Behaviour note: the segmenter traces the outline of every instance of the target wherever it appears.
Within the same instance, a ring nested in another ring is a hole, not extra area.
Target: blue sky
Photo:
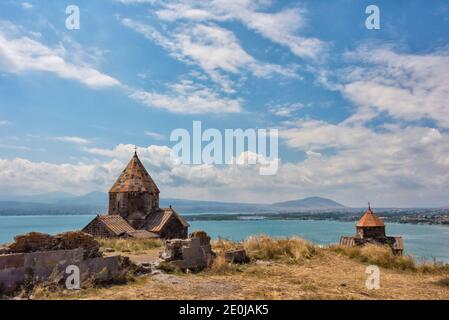
[[[368,200],[379,206],[448,206],[449,174],[449,75],[449,1],[364,1],[204,1],[111,0],[93,1],[19,1],[5,0],[0,3],[0,191],[4,194],[31,194],[60,191],[80,194],[96,190],[106,191],[132,154],[134,144],[166,197],[235,201],[279,201],[315,195],[329,197],[348,205],[364,205]],[[261,177],[252,166],[177,165],[169,156],[170,134],[176,128],[191,129],[193,120],[201,120],[204,128],[278,128],[280,133],[280,169],[275,176]],[[380,8],[381,30],[368,30],[365,26],[365,7],[374,3]],[[80,8],[80,30],[65,29],[66,7],[72,3]]]

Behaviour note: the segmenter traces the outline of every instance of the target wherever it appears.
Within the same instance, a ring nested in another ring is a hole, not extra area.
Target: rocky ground
[[[368,290],[365,284],[367,277],[366,270],[367,264],[330,249],[313,249],[313,254],[304,259],[283,259],[275,256],[271,260],[256,254],[251,263],[244,265],[229,265],[208,269],[198,273],[183,273],[177,272],[169,274],[155,269],[149,274],[136,277],[134,282],[123,285],[116,285],[105,288],[93,288],[77,291],[66,291],[34,296],[38,299],[218,299],[222,300],[231,299],[449,299],[449,274],[446,269],[425,271],[407,269],[402,271],[381,266],[380,290]],[[158,254],[161,248],[153,248],[136,252],[121,252],[139,264],[151,264],[158,259]]]

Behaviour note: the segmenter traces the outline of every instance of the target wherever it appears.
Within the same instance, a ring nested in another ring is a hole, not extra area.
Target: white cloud
[[[306,150],[308,151],[305,151],[307,156],[310,158],[315,157],[321,157],[322,155],[321,153],[312,151],[310,150]]]
[[[70,143],[81,145],[83,145],[92,143],[90,140],[83,138],[75,136],[65,136],[61,137],[55,137],[54,140]]]
[[[4,194],[29,194],[56,191],[62,191],[76,193],[84,193],[95,190],[108,190],[130,159],[134,151],[134,145],[119,145],[112,149],[86,148],[85,151],[95,156],[100,156],[108,158],[104,161],[94,160],[73,164],[57,164],[45,162],[35,162],[20,158],[10,159],[0,159],[0,192]],[[227,192],[234,187],[234,192],[241,192],[255,183],[264,183],[264,178],[259,173],[259,166],[245,165],[231,165],[220,168],[209,165],[183,165],[171,159],[171,149],[166,146],[158,146],[153,145],[146,147],[138,147],[137,152],[147,169],[161,189],[163,197],[171,197],[196,198],[201,199],[212,198],[217,191]],[[240,155],[246,157],[252,155]]]
[[[172,57],[187,63],[198,65],[207,73],[212,80],[221,85],[226,92],[234,92],[225,73],[237,75],[247,70],[257,77],[266,78],[270,77],[274,74],[279,74],[288,77],[298,77],[296,73],[296,66],[283,67],[283,66],[260,62],[246,52],[240,45],[238,40],[232,32],[216,25],[210,25],[198,24],[187,27],[181,27],[164,35],[157,31],[153,26],[134,21],[130,19],[123,19],[122,23],[126,26],[140,33],[150,40],[153,41],[168,51]]]
[[[7,120],[0,120],[0,126],[4,126],[11,125],[12,123],[11,121]]]
[[[207,2],[201,2],[190,0],[181,0],[173,2],[162,4],[163,8],[155,11],[159,18],[168,21],[172,21],[182,19],[197,22],[211,20],[217,21],[236,20],[240,21],[247,27],[257,32],[264,37],[276,43],[289,48],[292,53],[300,57],[317,59],[325,48],[325,43],[316,38],[303,36],[299,34],[305,23],[305,10],[298,8],[291,8],[285,9],[272,13],[259,10],[264,9],[269,1],[241,0],[219,0]]]
[[[296,126],[284,129],[280,132],[280,136],[284,139],[289,147],[301,150],[319,150],[323,148],[344,148],[356,146],[359,146],[361,142],[367,142],[375,140],[376,136],[374,132],[366,128],[360,124],[352,126],[347,126],[328,123],[324,121],[312,120],[301,120],[296,123]]]
[[[42,33],[38,32],[29,31],[29,34],[34,37],[36,38],[40,38],[42,37]]]
[[[449,128],[449,74],[449,50],[425,54],[412,54],[398,53],[390,48],[378,48],[362,47],[355,51],[346,55],[353,61],[362,65],[348,69],[341,81],[343,85],[339,88],[345,96],[359,106],[358,114],[371,112],[373,116],[380,113],[385,112],[397,119],[408,121],[427,119],[433,119],[440,127]]]
[[[150,163],[151,165],[160,167],[161,166],[171,166],[175,163],[170,159],[170,155],[171,149],[166,146],[151,145],[147,147],[137,147],[137,151],[141,159]],[[95,148],[86,148],[85,151],[92,154],[111,158],[115,158],[124,161],[128,161],[134,153],[135,150],[135,146],[130,144],[118,144],[115,148],[111,149]]]
[[[138,147],[137,153],[160,188],[162,197],[177,197],[207,200],[247,201],[267,202],[298,198],[314,195],[326,196],[349,205],[361,206],[370,200],[377,206],[415,206],[420,205],[435,206],[446,205],[447,193],[449,186],[449,135],[436,129],[423,127],[397,128],[383,132],[374,132],[361,127],[354,128],[343,125],[331,125],[324,122],[302,124],[303,136],[306,142],[289,141],[290,147],[305,151],[307,159],[294,163],[280,163],[278,174],[271,176],[259,176],[260,165],[183,165],[172,159],[169,146],[158,146]],[[134,153],[134,146],[121,144],[111,149],[95,148],[85,148],[86,152],[97,157],[105,157],[107,160],[92,160],[74,164],[55,164],[43,162],[34,162],[22,159],[0,160],[0,189],[3,193],[12,192],[40,193],[55,190],[79,193],[95,190],[108,190]],[[329,143],[322,137],[319,143],[314,142],[313,136],[321,126],[327,134]],[[237,159],[261,156],[248,153],[238,155]],[[346,136],[357,135],[349,145]],[[326,151],[330,148],[336,149],[331,154]],[[339,136],[335,140],[333,134]]]
[[[192,114],[213,113],[235,113],[241,111],[241,103],[240,99],[232,99],[220,97],[220,95],[209,88],[195,83],[188,80],[184,80],[179,83],[168,85],[168,91],[164,93],[140,91],[133,91],[130,95],[131,98],[144,104],[150,107],[164,109],[174,113]]]
[[[290,117],[294,116],[295,112],[296,112],[301,109],[304,108],[304,104],[300,103],[292,103],[288,104],[283,104],[273,105],[269,106],[269,107],[268,111],[273,114],[280,117]]]
[[[50,72],[62,78],[73,79],[92,88],[110,87],[115,86],[123,90],[134,100],[149,106],[163,109],[177,113],[197,114],[202,113],[241,112],[241,100],[221,97],[219,93],[207,87],[186,80],[180,83],[169,84],[165,92],[148,92],[131,88],[120,83],[120,81],[88,66],[85,61],[90,60],[95,61],[103,53],[96,48],[90,49],[93,53],[88,52],[82,49],[81,45],[65,37],[64,42],[68,43],[73,50],[66,50],[64,46],[60,45],[54,48],[50,48],[35,40],[25,37],[8,38],[1,31],[3,29],[8,29],[10,33],[18,34],[23,32],[18,27],[10,23],[0,23],[0,67],[0,71],[12,73],[22,73],[32,71]],[[67,61],[66,56],[70,56],[72,62]],[[216,75],[219,79],[225,80],[222,76]],[[262,69],[259,73],[264,73]],[[222,85],[226,86],[222,81]]]
[[[296,126],[280,130],[280,135],[289,147],[306,152],[308,157],[305,161],[296,165],[288,164],[281,169],[289,168],[291,175],[285,175],[293,185],[295,178],[304,183],[303,187],[312,190],[330,191],[342,198],[346,197],[349,204],[357,199],[375,199],[384,205],[396,205],[409,206],[426,204],[432,206],[442,205],[444,190],[449,187],[449,134],[434,128],[412,126],[408,127],[392,126],[385,126],[383,130],[375,131],[364,126],[344,123],[332,124],[322,121],[303,120],[298,122]],[[318,150],[322,156],[314,157]]]
[[[143,133],[147,136],[152,138],[156,140],[163,140],[167,138],[162,134],[155,132],[146,131]]]
[[[137,4],[150,3],[154,3],[158,0],[115,0],[118,2],[125,4]]]
[[[21,7],[27,10],[34,8],[33,7],[33,5],[31,3],[27,2],[22,2]]]
[[[63,48],[59,47],[52,49],[35,40],[25,37],[10,39],[0,31],[0,71],[11,73],[20,73],[32,71],[48,72],[56,75],[62,78],[75,80],[87,86],[94,88],[117,86],[121,83],[116,79],[88,66],[79,64],[75,64],[65,61]]]
[[[15,145],[0,144],[0,148],[3,149],[21,150],[31,150],[30,148],[25,146]]]
[[[158,184],[165,186],[166,191],[169,195],[177,193],[178,188],[182,188],[185,198],[198,192],[198,197],[203,198],[204,194],[209,187],[229,192],[229,189],[236,188],[236,192],[241,192],[246,188],[255,187],[258,185],[266,183],[267,179],[259,174],[259,170],[261,165],[265,166],[269,163],[261,156],[248,152],[238,155],[232,165],[217,166],[204,164],[200,165],[186,165],[179,163],[179,161],[171,157],[171,149],[167,146],[160,146],[153,145],[146,147],[138,147],[137,150],[139,157],[144,163],[150,173]],[[92,148],[86,148],[85,151],[94,155],[112,158],[122,162],[126,164],[134,152],[134,146],[129,144],[121,144],[112,149]],[[249,157],[256,157],[260,161],[258,165],[249,165],[247,161],[241,161]],[[213,189],[209,190],[213,193]]]
[[[36,194],[45,192],[64,191],[79,194],[89,191],[96,190],[105,190],[123,169],[123,164],[116,160],[99,164],[87,164],[83,163],[71,164],[57,164],[45,162],[35,162],[19,158],[12,159],[0,159],[0,192],[3,194]]]
[[[361,47],[356,51],[345,54],[351,66],[336,71],[323,69],[316,72],[318,81],[328,89],[339,91],[356,105],[354,113],[340,123],[331,123],[320,120],[305,120],[286,122],[280,134],[288,148],[305,152],[306,158],[303,162],[283,164],[277,176],[279,189],[288,184],[298,184],[298,193],[306,190],[308,194],[323,193],[351,204],[361,199],[374,201],[383,206],[445,206],[445,191],[449,186],[449,135],[447,131],[449,124],[449,75],[449,52],[445,50],[423,54],[410,54],[400,53],[389,47]],[[427,119],[434,120],[436,127],[428,127],[417,121]],[[385,118],[387,114],[389,120],[379,124],[367,123],[376,118]]]

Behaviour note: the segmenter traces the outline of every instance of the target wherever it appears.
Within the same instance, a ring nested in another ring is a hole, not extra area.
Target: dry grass
[[[448,274],[449,272],[449,265],[435,261],[421,261],[418,265],[417,270],[422,273],[427,274]]]
[[[440,279],[437,281],[437,285],[438,284],[444,287],[449,288],[449,277],[444,277]]]
[[[221,263],[218,272],[207,271],[199,273],[175,274],[166,275],[162,277],[152,276],[138,276],[137,281],[124,285],[115,285],[108,288],[92,288],[75,292],[71,291],[60,292],[49,296],[35,298],[56,299],[190,299],[196,300],[207,299],[225,300],[230,299],[385,299],[449,299],[449,288],[446,284],[449,273],[445,276],[401,271],[381,268],[381,288],[377,290],[368,290],[365,285],[366,279],[365,264],[324,248],[321,253],[306,264],[299,264],[287,263],[281,260],[263,261],[255,261],[248,265],[241,266],[238,272],[222,270]]]
[[[349,248],[340,246],[329,246],[330,250],[349,257],[350,258],[366,264],[372,264],[381,267],[391,269],[413,271],[417,270],[416,262],[413,257],[407,255],[405,256],[395,256],[389,246],[366,245],[361,247],[353,247]]]
[[[159,276],[140,276],[133,282],[119,286],[115,285],[107,288],[91,288],[75,292],[70,290],[36,298],[55,299],[215,299],[223,300],[228,299],[449,299],[449,267],[433,263],[419,264],[410,256],[395,257],[388,248],[369,246],[358,248],[343,248],[336,246],[320,248],[300,238],[274,239],[264,237],[251,237],[242,243],[223,240],[213,241],[213,249],[218,253],[217,258],[211,268],[199,273],[175,274],[163,274]],[[223,251],[245,247],[252,258],[252,263],[245,265],[231,264],[224,259]],[[381,288],[377,290],[368,290],[365,285],[367,277],[366,270],[367,264],[377,264],[381,269]],[[146,251],[143,256],[156,256],[160,249],[154,248]],[[140,257],[132,254],[133,258]]]
[[[214,261],[208,272],[212,274],[219,274],[223,275],[228,274],[232,274],[236,272],[240,271],[240,266],[236,264],[234,264],[226,260],[225,257],[224,253],[219,253],[214,260]]]
[[[401,256],[395,256],[388,246],[367,245],[362,247],[355,247],[349,248],[336,245],[334,246],[329,246],[328,249],[334,252],[345,255],[352,259],[359,261],[363,263],[376,265],[383,268],[420,273],[433,274],[449,273],[449,265],[432,261],[422,261],[418,263],[414,257],[409,255]]]
[[[230,250],[240,249],[243,247],[243,243],[225,239],[219,238],[219,239],[211,241],[212,246],[214,251],[218,253],[221,253]]]
[[[283,239],[274,239],[267,236],[261,236],[259,237],[250,237],[244,242],[243,246],[252,258],[262,260],[281,260],[290,263],[302,263],[310,259],[318,254],[319,250],[318,248],[309,242],[301,238],[296,237]]]
[[[103,250],[111,251],[121,253],[133,253],[137,254],[139,253],[143,253],[148,250],[151,250],[157,248],[161,248],[163,244],[162,240],[156,239],[127,239],[105,238],[98,238],[97,240],[100,244]]]

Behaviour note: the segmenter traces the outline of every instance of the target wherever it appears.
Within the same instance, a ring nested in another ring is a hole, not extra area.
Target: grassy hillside
[[[106,288],[90,288],[79,291],[48,292],[44,290],[37,290],[34,297],[38,299],[226,299],[449,299],[449,266],[432,263],[417,263],[411,256],[397,257],[393,256],[388,248],[370,246],[362,248],[347,249],[336,246],[324,247],[316,246],[300,238],[280,239],[275,240],[268,237],[251,237],[242,244],[223,240],[213,242],[213,247],[218,256],[211,268],[199,273],[184,274],[177,272],[169,274],[148,275],[135,277],[133,281],[123,285],[116,285]],[[114,241],[102,241],[103,246],[112,254],[123,253],[135,261],[144,261],[156,258],[161,248],[161,242],[124,240]],[[223,259],[222,252],[229,248],[244,247],[252,258],[251,263],[244,265],[230,264]],[[368,290],[365,285],[367,277],[365,273],[367,265],[377,264],[381,271],[381,288],[377,290]]]

